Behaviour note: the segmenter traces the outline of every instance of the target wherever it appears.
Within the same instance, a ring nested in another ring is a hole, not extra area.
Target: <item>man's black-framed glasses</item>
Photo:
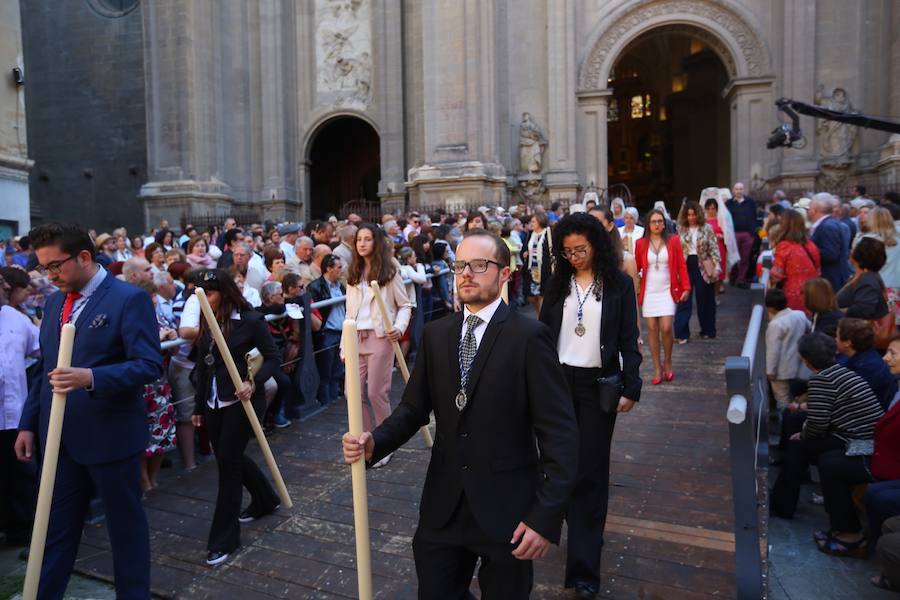
[[[474,259],[469,261],[456,260],[451,262],[450,266],[454,273],[458,275],[463,274],[467,266],[471,269],[472,273],[479,274],[486,272],[490,263],[498,266],[498,268],[503,268],[504,265],[496,261],[487,259]]]
[[[63,260],[58,261],[54,261],[45,265],[40,265],[40,268],[49,273],[54,274],[58,274],[61,270],[63,265],[67,262],[77,258],[78,255],[73,255]]]

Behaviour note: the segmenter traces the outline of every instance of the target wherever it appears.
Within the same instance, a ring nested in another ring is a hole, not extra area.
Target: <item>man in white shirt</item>
[[[310,267],[312,263],[315,243],[311,238],[305,236],[297,238],[294,248],[294,254],[290,257],[286,257],[286,269],[290,272],[301,274]]]
[[[419,235],[420,231],[420,215],[415,212],[410,212],[407,218],[407,224],[402,233],[403,239],[404,241],[408,242],[411,234]]]
[[[347,272],[353,256],[353,246],[355,242],[355,238],[358,227],[351,222],[349,222],[339,229],[340,244],[332,252],[341,259],[342,277],[342,281],[346,282]]]
[[[268,280],[270,273],[265,267],[254,264],[252,257],[257,255],[253,254],[246,243],[242,243],[235,246],[233,250],[233,257],[234,265],[245,277],[245,286],[255,289],[258,293],[264,283]]]
[[[37,478],[34,464],[18,461],[15,456],[14,447],[23,406],[27,396],[26,359],[39,356],[39,329],[22,313],[7,304],[9,287],[0,275],[0,334],[4,342],[0,345],[0,485],[6,490],[8,509],[6,540],[7,545],[26,545],[31,533],[37,493]]]
[[[282,239],[279,246],[285,256],[286,261],[295,256],[295,245],[300,234],[301,228],[299,224],[294,223],[283,225],[278,229]]]
[[[153,274],[153,282],[157,289],[157,296],[155,305],[157,313],[170,323],[175,324],[175,319],[173,309],[173,301],[177,291],[173,278],[167,271],[161,271]]]

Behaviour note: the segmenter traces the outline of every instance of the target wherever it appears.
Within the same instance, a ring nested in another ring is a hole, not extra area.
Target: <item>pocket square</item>
[[[98,314],[93,320],[89,327],[91,329],[101,328],[108,326],[109,322],[106,314]]]

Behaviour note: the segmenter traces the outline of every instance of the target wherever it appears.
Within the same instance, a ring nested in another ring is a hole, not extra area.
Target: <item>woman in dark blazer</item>
[[[637,308],[632,277],[620,271],[622,257],[613,245],[608,234],[597,219],[585,213],[575,213],[565,217],[555,226],[553,244],[556,270],[548,282],[539,319],[550,327],[572,396],[579,427],[579,459],[577,484],[567,508],[568,545],[565,587],[575,589],[579,598],[594,598],[599,590],[600,561],[608,502],[610,450],[617,413],[630,411],[639,398],[642,384],[638,371],[642,358],[638,346]]]
[[[884,243],[874,238],[863,238],[854,248],[851,255],[851,262],[856,270],[853,276],[842,289],[837,292],[836,297],[839,308],[844,309],[847,317],[871,320],[881,319],[889,312],[885,295],[885,287],[879,273],[886,261],[886,252]]]
[[[265,383],[279,367],[279,354],[262,314],[258,313],[247,303],[231,277],[223,270],[207,270],[198,276],[198,286],[204,289],[224,335],[239,373],[247,375],[246,354],[256,347],[265,359],[258,373],[254,373],[252,382],[245,381],[243,387],[236,391],[223,360],[211,337],[207,323],[202,319],[194,350],[196,366],[191,376],[196,388],[194,426],[206,425],[218,466],[219,485],[215,511],[209,536],[207,564],[216,565],[225,561],[240,545],[240,522],[248,522],[272,513],[279,508],[279,498],[254,461],[245,455],[245,449],[253,432],[240,402],[251,402],[260,420],[265,409]],[[247,509],[241,512],[242,486],[250,491],[251,501]]]

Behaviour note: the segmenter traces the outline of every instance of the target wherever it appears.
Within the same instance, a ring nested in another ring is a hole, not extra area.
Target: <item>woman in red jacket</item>
[[[643,316],[646,320],[650,348],[654,366],[653,386],[659,384],[664,380],[671,381],[675,378],[672,370],[673,322],[677,303],[684,301],[689,295],[691,287],[680,239],[666,231],[665,215],[657,208],[648,213],[646,221],[648,226],[644,237],[638,240],[635,246],[635,257],[641,280],[639,302]],[[660,345],[664,348],[664,361],[660,361]]]
[[[885,514],[885,508],[896,507],[900,501],[900,421],[900,404],[896,395],[887,411],[876,424],[874,432],[874,446],[870,449],[849,448],[826,452],[819,457],[818,466],[826,509],[829,515],[831,530],[816,532],[815,537],[819,549],[827,554],[867,558],[867,544],[875,542],[881,531],[881,523],[893,514]],[[860,524],[852,497],[852,488],[861,484],[870,484],[865,495],[870,534],[868,541]],[[900,376],[900,336],[895,336],[889,345],[884,358],[895,377]]]

